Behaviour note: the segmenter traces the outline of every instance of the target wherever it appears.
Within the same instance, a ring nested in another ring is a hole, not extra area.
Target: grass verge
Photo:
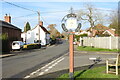
[[[94,77],[95,80],[99,80],[95,78],[98,78],[100,79],[105,78],[103,79],[107,78],[106,79],[110,78],[108,79],[113,78],[118,79],[118,76],[114,74],[106,74],[105,71],[106,70],[104,66],[100,67],[99,67],[91,69],[83,70],[74,72],[74,76],[75,80],[78,80],[78,78],[83,78],[87,78],[87,80],[93,80]],[[60,76],[57,80],[61,79],[61,78],[65,79],[69,78],[69,74],[64,74]],[[84,80],[85,79],[83,79],[83,80]]]
[[[112,52],[120,52],[120,48],[119,50],[115,49],[107,49],[99,48],[95,48],[87,46],[88,47],[84,46],[80,46],[76,49],[82,51],[99,51]]]

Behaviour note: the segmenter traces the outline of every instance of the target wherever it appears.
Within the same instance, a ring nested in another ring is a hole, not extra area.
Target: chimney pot
[[[11,16],[9,15],[8,17],[7,13],[5,17],[4,15],[4,20],[9,23],[11,23]]]
[[[43,21],[40,21],[40,24],[38,25],[43,26]]]

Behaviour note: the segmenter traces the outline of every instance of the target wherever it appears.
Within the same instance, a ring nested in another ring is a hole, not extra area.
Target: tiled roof
[[[38,25],[32,29],[27,31],[32,31],[33,30],[38,26],[42,28],[43,31],[49,34],[50,34],[45,27]],[[24,33],[23,31],[22,33]]]
[[[21,29],[11,24],[4,21],[0,20],[0,27],[6,27],[16,29],[22,30]]]
[[[44,32],[49,33],[47,29],[45,27],[41,26],[40,26],[43,30]]]
[[[115,35],[115,31],[109,29],[108,31],[112,34]]]
[[[91,29],[100,30],[108,30],[109,28],[105,26],[101,25],[103,24],[99,24],[97,25]]]

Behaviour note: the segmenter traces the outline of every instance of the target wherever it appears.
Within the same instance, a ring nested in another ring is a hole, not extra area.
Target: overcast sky
[[[4,20],[4,18],[3,18],[5,14],[10,14],[12,18],[12,24],[13,24],[22,29],[23,31],[24,26],[27,21],[29,22],[32,28],[33,28],[37,25],[38,21],[38,17],[36,12],[32,12],[35,11],[40,11],[41,18],[40,18],[43,22],[45,27],[46,27],[50,24],[54,24],[58,25],[56,27],[61,33],[62,31],[62,29],[60,25],[61,25],[61,21],[64,16],[69,13],[69,10],[72,6],[74,10],[77,10],[84,9],[84,4],[89,2],[86,1],[86,0],[83,2],[70,2],[69,0],[69,2],[65,0],[63,0],[67,2],[56,2],[53,0],[51,1],[53,2],[48,1],[50,2],[45,1],[47,2],[40,1],[42,2],[37,1],[37,0],[33,2],[33,0],[29,0],[29,2],[25,2],[21,1],[17,2],[14,1],[10,2],[14,4],[29,9],[34,11],[31,11],[27,10],[14,6],[15,5],[11,5],[2,1],[2,7],[1,5],[2,14],[0,13],[1,16],[0,17],[1,20]],[[118,4],[117,0],[108,0],[112,2],[91,2],[91,4],[95,6],[97,8],[101,9],[103,13],[107,13],[107,14],[111,12],[109,11],[104,11],[107,10],[116,10],[118,6]],[[86,29],[86,28],[90,27],[87,22],[86,24],[82,24],[82,29]]]

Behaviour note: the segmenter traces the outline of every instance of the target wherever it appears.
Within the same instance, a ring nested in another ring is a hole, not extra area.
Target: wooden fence
[[[82,37],[84,38],[80,38],[80,45],[87,46],[93,46],[97,48],[101,48],[112,49],[120,49],[120,37]]]

